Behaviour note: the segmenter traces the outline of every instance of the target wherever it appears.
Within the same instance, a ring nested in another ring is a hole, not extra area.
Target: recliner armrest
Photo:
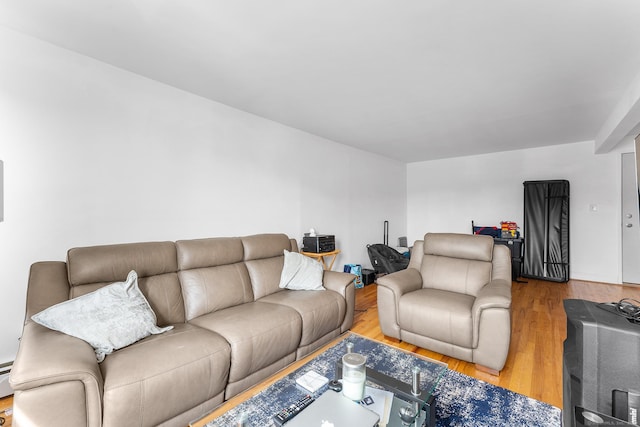
[[[474,302],[472,309],[473,325],[473,343],[474,347],[477,345],[479,337],[479,325],[481,316],[483,311],[489,309],[499,309],[510,310],[512,297],[511,296],[511,282],[503,279],[495,279],[484,286],[479,292]]]
[[[422,286],[422,278],[420,272],[413,268],[407,268],[376,279],[377,286],[383,286],[392,290],[397,300],[398,298],[404,294],[410,292],[420,289]]]
[[[378,285],[377,290],[377,296],[379,320],[383,335],[399,339],[401,338],[401,332],[398,320],[400,298],[405,294],[422,288],[422,278],[420,272],[414,268],[410,267],[406,269],[398,271],[388,275],[380,277],[376,281]]]
[[[474,312],[488,308],[510,308],[512,299],[511,294],[511,282],[503,279],[495,279],[488,283],[479,291],[473,306],[473,312]]]

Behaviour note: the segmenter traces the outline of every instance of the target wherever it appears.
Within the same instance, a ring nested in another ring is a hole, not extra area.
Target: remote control
[[[278,412],[273,418],[276,425],[281,426],[297,415],[301,411],[314,401],[314,398],[310,395],[305,395],[304,397],[298,400],[292,404],[288,407]]]

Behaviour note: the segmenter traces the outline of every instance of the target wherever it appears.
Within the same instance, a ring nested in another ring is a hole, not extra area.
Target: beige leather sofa
[[[492,237],[446,233],[429,233],[413,245],[410,263],[407,269],[378,278],[377,298],[380,323],[383,334],[446,355],[474,363],[480,368],[497,375],[504,366],[510,345],[511,267],[510,252],[506,246],[494,245]]]
[[[284,259],[283,250],[297,251],[297,242],[280,233],[243,237],[142,243],[76,248],[68,251],[67,262],[38,262],[31,266],[27,294],[26,319],[18,353],[9,381],[14,390],[14,426],[185,426],[230,398],[313,351],[349,329],[353,324],[354,304],[353,275],[338,272],[324,271],[323,283],[327,291],[303,291],[283,290],[278,287]],[[32,315],[52,305],[90,292],[110,283],[123,280],[131,269],[137,271],[139,286],[156,314],[159,326],[174,325],[171,331],[149,337],[114,352],[99,364],[92,347],[84,341],[44,327],[29,319]]]

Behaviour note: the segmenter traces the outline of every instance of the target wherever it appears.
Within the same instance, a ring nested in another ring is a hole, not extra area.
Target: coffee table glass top
[[[298,369],[279,380],[258,394],[206,424],[207,427],[234,425],[240,416],[246,418],[247,425],[274,426],[272,418],[277,411],[290,405],[309,393],[296,384],[295,379],[310,371],[314,371],[331,379],[340,378],[337,371],[337,363],[347,351],[347,344],[354,344],[351,351],[365,355],[367,359],[366,365],[368,373],[367,386],[380,389],[398,388],[398,384],[404,385],[404,390],[411,390],[415,367],[420,369],[420,398],[426,402],[433,393],[438,383],[448,369],[446,364],[398,349],[394,351],[380,351],[380,344],[355,334],[349,334],[348,336]],[[385,380],[392,379],[393,384],[381,383],[372,380],[371,375],[374,371],[384,376]],[[317,390],[316,396],[328,390],[328,385]]]
[[[411,354],[415,358],[411,371],[411,379],[410,383],[394,378],[400,373],[393,368],[393,374],[389,375],[382,372],[386,364],[379,361],[389,359],[388,354],[384,357],[373,357],[374,361],[367,368],[367,386],[361,404],[376,412],[381,416],[380,425],[389,427],[413,425],[431,427],[435,426],[435,399],[434,392],[440,380],[448,370],[448,366],[441,362]],[[335,376],[339,379],[343,366],[339,359],[336,364]],[[352,341],[347,341],[345,345],[348,353],[357,351]],[[374,391],[379,388],[388,392],[382,393]],[[425,375],[427,379],[423,381]]]

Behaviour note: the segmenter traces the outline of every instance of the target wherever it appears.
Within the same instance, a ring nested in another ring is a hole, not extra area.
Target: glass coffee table
[[[366,375],[367,390],[371,390],[371,387],[379,388],[393,394],[391,405],[386,406],[383,413],[379,413],[382,425],[389,427],[414,426],[436,427],[436,416],[435,412],[436,396],[434,392],[440,380],[445,374],[448,369],[447,364],[427,358],[423,358],[430,364],[429,370],[424,372],[429,375],[426,381],[421,380],[424,369],[416,364],[411,370],[411,383],[401,381],[396,378],[379,371],[373,367],[367,366]],[[339,381],[342,375],[342,362],[340,358],[336,363],[335,374],[333,384]],[[346,351],[348,352],[355,351],[348,341]],[[360,404],[367,405],[367,391]]]
[[[390,427],[401,426],[435,426],[435,404],[437,400],[437,387],[441,379],[449,371],[447,365],[414,353],[367,339],[356,334],[349,333],[338,339],[291,371],[276,375],[266,388],[262,387],[257,392],[247,391],[248,396],[232,406],[224,405],[209,415],[191,424],[195,427],[225,427],[231,425],[260,426],[275,426],[273,418],[280,410],[291,406],[308,394],[316,398],[327,392],[331,392],[327,384],[311,394],[298,385],[295,380],[311,371],[318,373],[330,380],[341,379],[341,359],[349,351],[361,354],[366,356],[367,391],[374,389],[391,395],[391,399],[385,399],[385,411],[374,410],[381,416],[381,426],[385,424]],[[419,392],[412,387],[419,370]],[[374,408],[366,403],[366,395],[361,404],[369,409]],[[405,417],[405,424],[400,416],[401,410]],[[386,420],[384,411],[389,416]],[[414,415],[416,420],[410,421]]]

